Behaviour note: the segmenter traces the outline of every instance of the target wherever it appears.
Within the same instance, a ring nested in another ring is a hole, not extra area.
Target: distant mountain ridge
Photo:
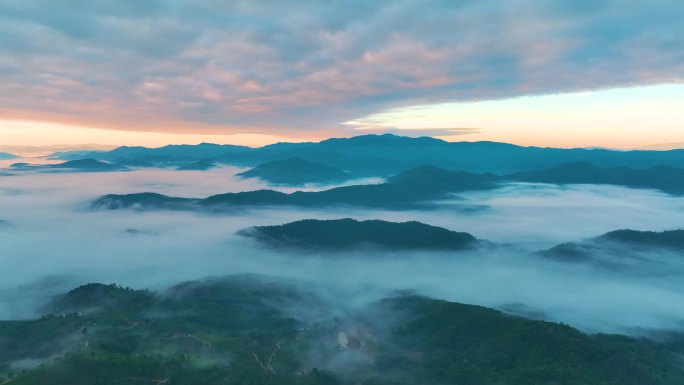
[[[493,174],[477,174],[461,171],[448,171],[432,165],[421,165],[393,176],[387,180],[390,184],[412,185],[417,189],[427,189],[440,190],[452,192],[458,192],[472,190],[487,190],[496,188],[499,177]]]
[[[241,235],[251,237],[266,245],[273,247],[298,248],[310,250],[337,251],[368,248],[372,249],[406,251],[417,250],[462,250],[474,248],[477,243],[477,239],[469,233],[451,231],[443,228],[414,221],[408,222],[391,222],[379,220],[371,220],[359,221],[349,218],[333,220],[324,220],[308,219],[275,226],[258,226],[241,231]]]
[[[217,167],[217,165],[215,161],[211,159],[202,159],[197,161],[183,165],[175,169],[181,171],[186,170],[190,170],[201,171],[206,170]]]
[[[142,209],[176,208],[181,209],[217,209],[234,207],[288,205],[306,207],[339,206],[354,206],[372,208],[406,209],[429,206],[431,201],[448,198],[450,194],[474,190],[487,190],[497,188],[499,184],[489,175],[481,175],[464,172],[451,172],[430,166],[423,166],[400,173],[385,183],[377,184],[343,186],[321,191],[312,192],[298,191],[289,194],[271,190],[262,190],[214,195],[204,199],[186,198],[174,198],[152,193],[144,193],[120,195],[110,194],[93,201],[92,208],[97,209],[103,208],[112,209],[133,208]]]
[[[645,251],[668,251],[680,252],[684,251],[684,230],[671,230],[659,232],[624,229],[609,232],[600,236],[581,241],[564,243],[538,253],[548,258],[572,262],[583,262],[596,259],[607,252],[619,254],[626,254],[625,249],[636,252]]]
[[[245,146],[222,145],[207,143],[202,143],[195,145],[169,145],[157,148],[150,148],[139,146],[122,146],[110,151],[104,152],[97,151],[86,154],[87,156],[102,160],[112,160],[117,158],[134,159],[142,158],[149,159],[158,159],[162,161],[172,160],[173,161],[184,161],[206,159],[228,154],[233,152],[238,153],[251,149]]]
[[[19,158],[18,156],[10,153],[0,152],[0,160],[10,160]]]
[[[65,151],[59,151],[51,153],[47,158],[49,160],[62,160],[64,161],[75,160],[92,157],[96,154],[107,152],[104,150],[67,150]]]
[[[643,170],[624,167],[618,167],[606,168],[583,162],[576,162],[559,165],[548,169],[537,171],[517,173],[504,176],[502,179],[515,181],[544,183],[567,184],[606,184],[640,188],[654,188],[672,194],[684,194],[684,169],[660,165]]]
[[[43,170],[54,171],[67,171],[72,170],[88,172],[97,172],[120,171],[128,170],[128,167],[118,164],[100,161],[90,158],[82,159],[72,160],[57,164],[39,164],[17,163],[11,165],[10,167],[14,170],[20,171],[23,170],[34,170],[39,171]]]
[[[288,159],[269,162],[261,164],[247,171],[237,174],[244,178],[257,178],[268,182],[272,184],[281,185],[301,186],[307,184],[321,184],[340,183],[351,179],[354,177],[348,173],[337,168],[318,163],[308,161],[298,157],[294,157]]]
[[[424,165],[407,170],[387,179],[386,183],[342,186],[321,191],[284,193],[273,190],[261,190],[221,194],[203,198],[175,198],[153,193],[142,193],[118,195],[110,194],[97,199],[91,206],[95,209],[105,208],[110,209],[132,208],[143,209],[216,209],[236,207],[285,205],[307,207],[338,206],[353,206],[373,208],[406,209],[431,206],[433,202],[448,198],[453,194],[470,191],[485,191],[498,188],[507,182],[531,182],[569,184],[582,183],[609,184],[640,188],[654,188],[672,194],[684,194],[684,170],[671,167],[659,166],[644,171],[622,167],[609,169],[583,163],[571,163],[540,171],[507,175],[502,177],[490,173],[478,174],[461,171],[449,171],[430,165]]]
[[[174,145],[157,148],[133,147],[120,147],[108,152],[94,152],[81,156],[112,161],[117,158],[140,159],[152,162],[178,164],[208,158],[220,163],[251,167],[264,163],[297,157],[350,172],[356,176],[388,176],[424,164],[431,164],[439,168],[479,173],[510,174],[553,167],[563,163],[586,162],[602,167],[612,167],[621,166],[641,169],[662,165],[676,167],[684,167],[684,150],[658,151],[617,151],[602,149],[570,149],[527,147],[495,142],[450,142],[428,137],[412,138],[385,134],[381,135],[365,135],[348,138],[334,138],[319,142],[279,143],[256,148],[241,146],[208,144],[190,145]]]

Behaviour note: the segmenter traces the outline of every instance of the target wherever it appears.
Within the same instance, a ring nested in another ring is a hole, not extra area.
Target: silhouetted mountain
[[[298,186],[310,183],[315,184],[338,183],[351,179],[351,175],[337,168],[328,166],[321,164],[307,161],[297,157],[270,162],[262,164],[250,170],[237,174],[239,176],[247,178],[258,178],[273,184]]]
[[[176,170],[197,170],[201,171],[206,170],[213,168],[217,166],[216,162],[210,159],[203,159],[198,161],[187,164],[184,165],[177,168]]]
[[[54,168],[75,169],[79,170],[96,171],[116,171],[128,169],[125,167],[117,164],[107,163],[88,158],[89,159],[84,159],[68,161],[63,163],[54,165],[50,165],[50,167]]]
[[[460,250],[473,248],[477,242],[476,238],[467,233],[451,231],[440,227],[432,226],[415,221],[399,223],[376,220],[359,221],[347,218],[336,220],[324,220],[308,219],[276,226],[259,226],[241,231],[241,235],[252,237],[265,244],[272,247],[290,247],[306,249],[337,251],[364,248],[407,251],[412,250]]]
[[[113,161],[118,158],[122,158],[131,160],[142,159],[149,162],[166,163],[178,163],[208,159],[215,159],[222,156],[228,156],[241,154],[245,152],[249,152],[252,148],[241,146],[209,144],[208,142],[196,145],[172,145],[156,148],[149,148],[138,146],[123,146],[107,152],[91,152],[81,155],[101,160]]]
[[[547,250],[540,251],[537,254],[547,258],[569,262],[586,262],[592,260],[596,254],[601,252],[601,246],[589,240],[582,242],[569,242],[557,245]]]
[[[674,230],[658,232],[648,231],[639,231],[626,229],[624,230],[618,230],[607,233],[597,239],[613,242],[617,242],[627,244],[633,247],[650,247],[669,248],[675,250],[684,250],[684,230]]]
[[[91,204],[94,209],[105,208],[114,210],[126,208],[141,209],[181,209],[185,207],[192,208],[191,204],[201,201],[196,199],[178,198],[169,197],[158,193],[144,192],[146,193],[124,194],[125,195],[110,194],[100,197]]]
[[[147,168],[158,167],[155,163],[149,161],[142,158],[135,159],[117,158],[112,161],[112,163],[117,164],[123,166],[138,168]]]
[[[102,309],[111,307],[121,309],[136,304],[149,302],[152,293],[141,290],[134,290],[113,284],[107,285],[96,283],[89,283],[72,290],[65,294],[56,296],[45,306],[48,311],[54,313],[87,312],[97,309]]]
[[[278,143],[258,148],[212,144],[167,146],[159,148],[123,147],[104,153],[89,153],[87,157],[110,161],[120,157],[131,159],[145,158],[149,161],[156,159],[160,162],[177,163],[209,158],[221,163],[253,167],[259,164],[296,157],[344,170],[356,176],[388,176],[424,164],[431,164],[444,169],[483,173],[508,174],[552,167],[564,163],[585,162],[604,167],[624,166],[642,169],[662,165],[677,167],[684,165],[684,150],[660,151],[618,151],[602,149],[567,149],[526,147],[494,142],[447,142],[429,137],[412,138],[387,134],[383,135],[366,135],[349,138],[330,139],[315,143]]]
[[[386,183],[378,184],[344,186],[316,192],[299,191],[287,194],[271,190],[262,190],[214,195],[205,199],[173,198],[153,193],[120,195],[106,195],[96,200],[93,204],[94,209],[105,208],[111,209],[130,208],[148,209],[169,208],[189,209],[194,208],[218,209],[242,206],[287,205],[309,207],[334,206],[355,206],[379,208],[406,209],[430,205],[431,201],[448,198],[450,194],[473,190],[486,190],[499,187],[491,175],[480,175],[463,172],[450,172],[428,166],[422,166],[397,175]]]
[[[628,257],[630,252],[639,252],[663,250],[670,250],[678,252],[684,251],[684,230],[674,230],[659,232],[630,230],[625,229],[613,231],[597,237],[577,242],[570,242],[558,245],[550,249],[541,252],[540,254],[546,257],[563,260],[580,262],[595,259],[599,259],[609,253]]]
[[[116,285],[87,284],[58,297],[47,307],[52,313],[33,320],[0,321],[0,380],[11,385],[114,384],[168,383],[173,384],[353,385],[465,384],[546,385],[605,384],[634,385],[681,385],[684,377],[677,355],[679,346],[616,335],[586,334],[564,324],[526,319],[479,306],[443,301],[412,295],[399,295],[363,304],[322,294],[314,284],[255,276],[240,276],[182,283],[160,292],[124,288]],[[26,362],[42,363],[27,366]]]
[[[659,165],[645,170],[622,167],[605,168],[587,163],[580,162],[564,164],[540,171],[525,172],[506,175],[501,179],[527,182],[565,184],[602,184],[619,185],[629,187],[658,189],[669,194],[684,194],[684,169]]]
[[[0,160],[8,160],[17,159],[18,157],[18,156],[8,153],[0,152]]]
[[[12,164],[10,167],[15,170],[58,171],[70,171],[74,170],[86,172],[96,172],[119,171],[129,170],[128,168],[121,165],[99,161],[91,158],[83,159],[68,161],[58,164],[40,164],[18,163]]]
[[[61,151],[55,152],[49,155],[47,159],[52,160],[61,160],[66,161],[71,160],[75,160],[87,158],[93,158],[98,156],[107,152],[108,151],[96,150],[70,150],[66,151]]]
[[[402,172],[388,179],[388,183],[414,186],[416,188],[431,189],[436,191],[457,192],[472,190],[488,190],[498,187],[498,176],[491,174],[476,174],[460,171],[449,171],[430,165],[424,165]]]

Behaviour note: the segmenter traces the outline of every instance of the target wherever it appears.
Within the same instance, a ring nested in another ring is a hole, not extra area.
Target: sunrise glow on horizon
[[[684,84],[668,84],[644,87],[624,88],[575,93],[519,97],[521,98],[463,103],[448,103],[401,108],[363,118],[347,124],[378,130],[393,128],[400,133],[402,129],[418,132],[423,129],[438,137],[451,141],[467,141],[482,140],[504,142],[527,146],[570,148],[575,147],[603,147],[627,149],[659,144],[684,142]],[[456,135],[450,135],[449,129],[456,131]],[[459,133],[460,128],[468,129]]]
[[[642,3],[621,4],[553,1],[540,5],[532,1],[435,3],[400,1],[388,7],[378,4],[317,5],[306,1],[278,5],[237,1],[218,8],[202,0],[166,4],[129,3],[117,6],[105,2],[86,7],[66,4],[60,12],[44,13],[39,4],[0,1],[0,35],[9,37],[0,41],[0,146],[136,145],[149,146],[199,142],[260,146],[281,141],[296,142],[377,133],[432,136],[451,141],[497,141],[529,146],[635,148],[652,145],[684,142],[684,50],[681,45],[683,8],[667,0],[657,7]]]
[[[626,149],[662,144],[672,144],[677,147],[684,143],[684,84],[667,84],[651,86],[614,89],[577,93],[530,96],[500,100],[422,105],[393,109],[346,122],[347,131],[331,129],[330,136],[348,137],[354,135],[388,133],[411,136],[431,136],[450,141],[495,141],[527,146],[570,148],[575,147],[602,147]],[[164,127],[147,127],[136,130],[124,130],[82,125],[25,120],[0,120],[0,136],[6,146],[41,146],[97,144],[104,148],[124,145],[156,147],[172,144],[195,144],[202,143],[231,144],[255,147],[280,142],[316,141],[326,139],[325,131],[317,131],[315,136],[292,136],[285,129],[282,134],[243,134],[230,128],[216,129],[214,133],[196,133],[191,126],[172,132],[165,132]]]

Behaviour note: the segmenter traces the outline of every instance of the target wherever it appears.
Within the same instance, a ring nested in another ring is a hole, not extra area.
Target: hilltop
[[[298,221],[276,226],[258,226],[242,231],[242,235],[252,237],[262,243],[272,247],[289,247],[313,250],[339,251],[365,248],[370,249],[405,251],[416,250],[459,250],[470,249],[476,246],[477,242],[476,238],[468,233],[451,231],[440,227],[432,226],[415,221],[399,223],[376,220],[359,221],[347,218],[335,220],[322,220],[310,219]]]
[[[184,170],[191,170],[202,171],[217,167],[217,163],[210,159],[203,159],[195,162],[189,163],[175,169],[180,171]]]
[[[108,383],[231,384],[289,385],[294,384],[325,385],[407,385],[416,383],[539,385],[572,384],[673,385],[684,384],[684,375],[673,354],[681,352],[681,346],[616,335],[586,334],[564,324],[526,319],[483,307],[408,295],[396,294],[361,304],[343,295],[335,300],[311,283],[258,276],[237,276],[182,283],[158,292],[91,283],[54,298],[47,307],[49,312],[38,319],[0,322],[0,382],[16,385],[40,384],[45,385]],[[25,362],[38,362],[42,364],[23,367]]]
[[[309,184],[323,184],[340,183],[353,178],[350,174],[335,167],[328,166],[318,163],[310,162],[298,157],[283,160],[279,160],[261,164],[247,171],[237,174],[239,176],[246,178],[257,178],[276,185],[290,185],[295,186]]]
[[[614,256],[620,259],[629,259],[641,253],[670,251],[679,252],[684,251],[684,230],[672,230],[659,232],[624,229],[609,232],[600,236],[580,241],[563,243],[541,252],[542,256],[563,261],[576,262],[597,261],[603,263],[608,262],[610,257]]]

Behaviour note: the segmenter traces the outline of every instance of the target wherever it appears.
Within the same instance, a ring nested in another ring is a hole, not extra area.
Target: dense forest
[[[258,226],[242,231],[241,234],[252,237],[270,246],[277,247],[293,247],[306,249],[323,250],[381,249],[386,250],[462,250],[477,247],[477,239],[469,233],[451,231],[440,227],[432,226],[417,222],[405,222],[401,223],[376,220],[359,221],[347,218],[336,220],[317,220],[313,219],[303,220],[276,226]]]
[[[634,385],[678,385],[684,383],[684,373],[675,364],[673,353],[684,348],[678,345],[660,345],[651,341],[614,335],[589,335],[562,324],[525,319],[482,307],[398,294],[360,304],[338,295],[336,302],[323,288],[310,284],[257,276],[235,276],[180,284],[159,292],[129,289],[115,285],[87,284],[52,299],[45,307],[45,316],[32,320],[0,322],[0,383],[60,385],[125,384],[413,384],[422,383],[540,385],[615,384]]]

